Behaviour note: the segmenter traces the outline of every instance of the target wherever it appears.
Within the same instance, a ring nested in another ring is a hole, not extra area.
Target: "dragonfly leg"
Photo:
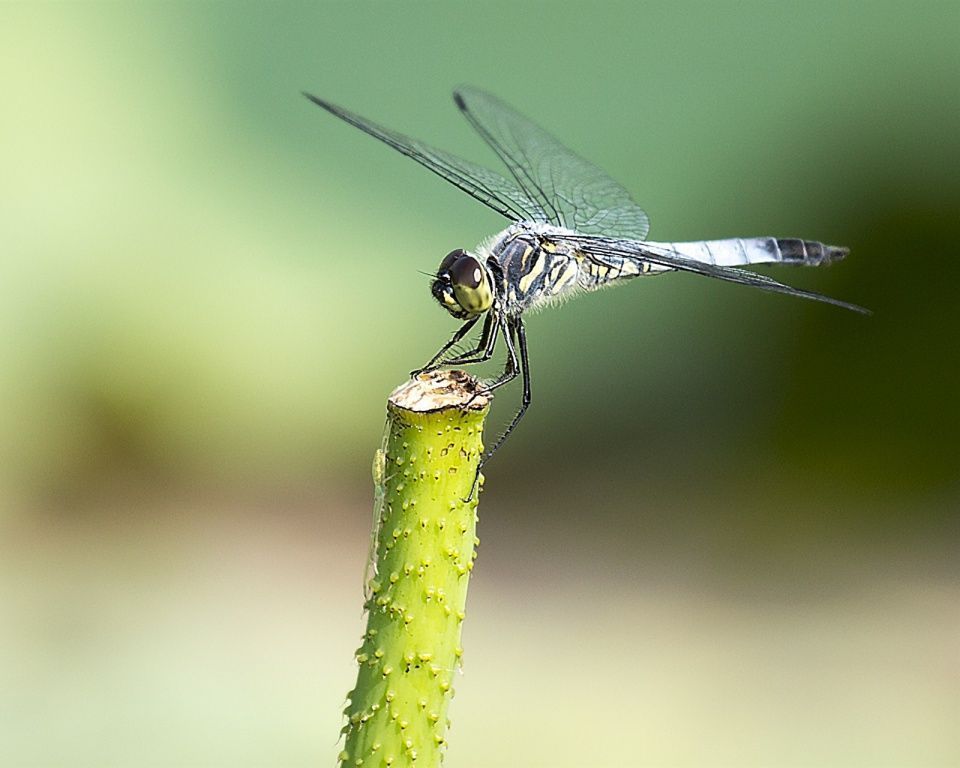
[[[521,320],[517,320],[511,330],[515,335],[520,357],[520,372],[522,376],[523,391],[521,405],[511,422],[482,459],[481,466],[486,463],[501,446],[523,417],[531,402],[531,386],[525,330]]]
[[[479,315],[466,321],[429,361],[425,366],[410,373],[411,378],[414,378],[421,373],[434,370],[444,363],[437,363],[451,348],[461,341],[479,320]],[[479,347],[474,352],[478,351]]]
[[[507,359],[503,373],[494,380],[481,384],[471,398],[465,403],[464,408],[469,408],[476,398],[489,393],[513,380],[518,374],[518,365],[515,345],[513,338],[512,321],[504,318],[498,317],[496,321],[496,326],[491,334],[489,348],[484,351],[484,355],[475,362],[480,362],[492,356],[496,339],[501,330],[507,350]]]
[[[516,335],[514,323],[520,320],[502,319],[502,332],[507,352],[507,360],[502,374],[495,379],[482,385],[478,394],[487,394],[507,384],[519,375],[519,367],[515,341]]]
[[[527,346],[524,326],[522,320],[508,321],[504,334],[504,338],[508,351],[508,360],[503,374],[490,385],[484,388],[485,393],[505,384],[522,374],[523,390],[521,406],[507,427],[481,459],[477,471],[471,491],[465,501],[472,499],[476,491],[482,469],[520,422],[529,406],[532,398]],[[517,348],[519,348],[519,366],[517,358]]]
[[[492,357],[500,330],[500,324],[496,322],[492,314],[488,313],[479,339],[475,348],[444,361],[443,365],[458,365],[480,363],[486,361]]]

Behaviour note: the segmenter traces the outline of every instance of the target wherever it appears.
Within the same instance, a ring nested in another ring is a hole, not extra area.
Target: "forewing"
[[[462,87],[453,93],[455,102],[466,118],[505,164],[516,182],[530,198],[535,199],[554,224],[583,233],[644,240],[649,232],[648,216],[631,198],[627,190],[601,170],[568,149],[552,136],[494,96],[473,87]]]
[[[779,282],[764,275],[735,267],[714,265],[689,259],[672,250],[650,244],[610,238],[583,236],[561,238],[586,256],[606,266],[603,258],[613,256],[632,259],[639,265],[646,262],[683,271],[695,273],[764,290],[826,303],[863,314],[873,314],[865,308],[814,292],[795,288]]]
[[[510,220],[550,221],[539,204],[513,182],[497,173],[451,154],[434,148],[420,141],[383,127],[343,108],[308,93],[303,93],[309,100],[334,115],[414,160]]]

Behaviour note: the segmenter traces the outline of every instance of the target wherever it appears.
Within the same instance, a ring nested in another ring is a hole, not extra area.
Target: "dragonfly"
[[[506,176],[380,125],[310,93],[303,93],[312,103],[412,159],[507,219],[510,225],[470,250],[458,248],[445,255],[431,281],[431,293],[440,306],[462,323],[453,335],[423,367],[411,373],[411,377],[446,366],[481,363],[492,358],[500,338],[507,350],[503,373],[485,382],[479,392],[486,394],[522,377],[521,407],[480,462],[482,468],[518,425],[531,403],[531,384],[524,314],[593,290],[667,272],[687,272],[829,304],[867,315],[865,308],[811,291],[795,288],[743,267],[770,263],[815,266],[844,259],[849,249],[801,238],[757,237],[682,242],[648,241],[649,219],[623,186],[497,97],[475,87],[460,87],[452,93],[457,108],[507,169]],[[480,335],[468,350],[459,351],[459,345],[482,319]]]

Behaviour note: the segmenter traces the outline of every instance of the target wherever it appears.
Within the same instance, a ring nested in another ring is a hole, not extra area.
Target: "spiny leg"
[[[522,418],[531,400],[531,391],[525,331],[521,320],[506,320],[503,335],[508,354],[507,360],[503,374],[490,384],[484,387],[481,392],[485,394],[515,379],[520,372],[523,376],[523,394],[521,407],[507,428],[495,442],[493,446],[480,460],[470,493],[464,501],[469,502],[476,492],[482,468],[500,447]],[[516,346],[520,347],[520,364],[518,365]]]
[[[516,428],[526,411],[531,401],[531,387],[525,330],[521,319],[517,321],[511,328],[512,333],[516,333],[516,340],[520,355],[520,371],[522,375],[523,390],[521,406],[510,423],[483,458],[480,463],[481,468],[503,444],[512,431]]]
[[[421,373],[430,371],[435,369],[441,365],[438,361],[454,346],[461,341],[479,320],[479,316],[466,320],[454,334],[450,340],[444,344],[441,348],[430,360],[425,366],[410,373],[411,378],[414,378]],[[474,352],[479,351],[479,346]]]
[[[483,328],[476,347],[449,359],[443,362],[443,365],[458,365],[480,363],[485,361],[492,357],[500,330],[500,324],[495,319],[493,313],[488,313],[484,323]]]
[[[498,334],[502,332],[507,351],[507,358],[503,373],[491,382],[481,384],[473,395],[468,401],[464,407],[468,407],[478,397],[489,393],[517,377],[518,366],[515,346],[512,335],[512,321],[499,315],[494,318],[495,325],[490,338],[490,343],[482,356],[475,361],[471,360],[467,362],[482,362],[492,356]]]
[[[507,358],[503,373],[491,382],[483,385],[479,390],[479,394],[487,394],[515,379],[519,372],[518,360],[514,338],[515,334],[514,322],[520,322],[506,318],[498,319],[502,326],[502,333],[507,352]]]

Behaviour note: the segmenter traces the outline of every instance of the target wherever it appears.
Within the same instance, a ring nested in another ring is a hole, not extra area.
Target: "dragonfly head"
[[[476,317],[491,308],[493,301],[493,295],[491,279],[487,270],[478,259],[460,248],[449,253],[441,263],[431,287],[432,294],[442,307],[455,317],[462,320]]]

